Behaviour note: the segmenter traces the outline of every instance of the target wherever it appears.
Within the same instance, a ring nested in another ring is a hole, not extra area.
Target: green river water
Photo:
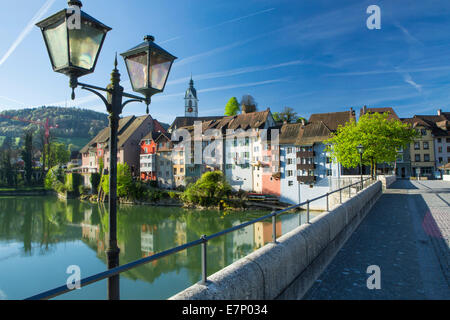
[[[79,265],[83,278],[106,270],[106,245],[108,226],[108,218],[107,211],[104,207],[75,200],[61,201],[51,195],[43,197],[0,197],[0,299],[22,299],[65,284],[69,276],[66,272],[68,265]],[[209,235],[269,213],[251,211],[231,212],[188,210],[182,208],[120,205],[118,209],[118,242],[120,249],[120,264],[127,263],[200,238],[204,234]],[[121,299],[166,299],[201,280],[201,247],[197,246],[121,274],[120,279]],[[210,275],[271,241],[272,224],[270,220],[251,225],[208,242],[208,275]],[[63,295],[54,299],[106,299],[106,279]],[[305,213],[285,213],[277,219],[277,236],[291,231],[306,220]]]

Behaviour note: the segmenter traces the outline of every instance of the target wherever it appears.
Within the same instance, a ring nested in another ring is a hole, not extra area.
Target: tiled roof
[[[302,135],[296,140],[296,145],[312,145],[315,143],[320,143],[330,138],[332,133],[330,129],[322,122],[313,122],[308,124],[304,126]]]
[[[310,116],[309,123],[316,123],[321,122],[332,131],[336,131],[339,125],[343,126],[352,119],[355,119],[355,115],[353,110],[349,110],[351,111],[337,112],[329,113],[313,114]]]
[[[384,114],[382,113],[387,113],[389,114],[388,119],[391,120],[391,119],[400,120],[400,119],[396,113],[393,109],[394,108],[389,107],[375,108],[370,108],[364,107],[360,109],[360,116],[367,114],[379,113]]]
[[[119,119],[118,138],[118,146],[119,148],[124,145],[124,144],[131,136],[140,125],[149,117],[151,118],[151,115],[139,116],[141,117],[130,116]],[[89,148],[94,147],[99,143],[108,143],[110,135],[110,130],[108,126],[99,132],[96,137],[95,137],[85,146],[80,150],[80,153],[84,153],[88,152]]]
[[[190,126],[194,125],[195,120],[196,121],[205,121],[222,119],[225,116],[211,116],[207,117],[176,117],[169,129],[174,130],[178,128]]]
[[[294,123],[292,124],[288,123],[282,125],[281,130],[279,137],[279,143],[282,144],[296,144],[296,142],[300,139],[302,134],[303,134],[303,130],[304,126],[300,123]]]

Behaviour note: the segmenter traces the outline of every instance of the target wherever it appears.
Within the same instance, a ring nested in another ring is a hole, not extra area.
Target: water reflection
[[[13,198],[0,198],[0,269],[8,267],[8,263],[23,264],[21,269],[26,271],[32,261],[40,261],[46,265],[48,274],[45,282],[40,282],[29,288],[26,281],[23,282],[22,299],[29,292],[35,293],[52,288],[51,283],[65,283],[65,275],[61,272],[69,256],[75,259],[75,250],[77,263],[92,272],[99,272],[106,269],[106,249],[108,229],[108,216],[106,207],[71,200],[63,202],[51,197]],[[118,211],[118,243],[120,250],[120,263],[124,264],[200,238],[204,234],[212,234],[258,217],[268,212],[229,212],[185,210],[180,208],[170,208],[139,206],[119,206]],[[199,247],[194,247],[121,274],[121,281],[132,281],[131,290],[121,285],[123,298],[137,298],[144,297],[148,299],[163,299],[200,280],[201,268],[201,252]],[[208,274],[212,274],[272,240],[272,224],[269,220],[260,222],[242,229],[212,240],[208,244]],[[277,219],[276,232],[279,236],[297,227],[302,217],[297,214],[286,214]],[[5,273],[0,272],[0,290],[4,291],[9,299],[8,288],[13,285]],[[151,286],[156,280],[165,282],[166,288],[156,290]],[[105,299],[105,291],[101,290],[91,294],[99,299]],[[76,298],[85,298],[88,291],[83,288]],[[11,249],[12,244],[23,244],[22,248]],[[13,260],[18,254],[23,258],[19,261]],[[57,261],[51,264],[45,261],[50,258]],[[97,261],[91,257],[94,252]],[[103,267],[98,265],[99,260]]]

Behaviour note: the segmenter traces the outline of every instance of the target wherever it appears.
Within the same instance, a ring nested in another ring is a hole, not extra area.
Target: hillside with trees
[[[108,121],[107,114],[85,109],[56,107],[44,107],[16,110],[8,110],[0,112],[0,145],[3,145],[5,137],[9,137],[17,145],[23,145],[22,139],[25,132],[32,132],[34,139],[38,139],[39,136],[43,134],[43,128],[35,124],[4,118],[1,116],[14,117],[32,121],[45,122],[48,117],[50,125],[59,127],[50,130],[51,136],[51,140],[65,143],[67,145],[72,144],[74,150],[81,148],[103,128],[108,125]]]

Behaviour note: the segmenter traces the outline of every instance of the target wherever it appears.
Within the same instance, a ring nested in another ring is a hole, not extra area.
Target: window
[[[327,176],[332,176],[332,170],[331,169],[327,169]]]
[[[288,170],[287,172],[287,176],[289,177],[293,176],[293,171],[292,170]]]
[[[439,163],[442,163],[443,162],[443,158],[441,157],[439,157]]]
[[[293,186],[293,181],[288,181],[288,186]]]
[[[441,137],[440,139],[439,137],[437,140],[438,143],[441,143],[442,141]]]
[[[421,129],[421,134],[422,136],[426,136],[427,134],[427,133],[426,129]]]
[[[180,173],[183,173],[184,172],[184,168],[180,168]]]
[[[420,154],[416,154],[415,156],[415,160],[416,162],[420,162]]]
[[[449,153],[450,151],[450,146],[447,146],[447,153]]]
[[[249,137],[245,137],[245,146],[248,146],[249,144]]]
[[[416,150],[420,150],[420,142],[415,142],[414,145],[414,149]]]
[[[292,148],[290,147],[287,148],[287,152],[288,154],[292,153]]]
[[[290,165],[294,162],[292,161],[293,159],[292,158],[288,158],[287,160],[287,164]]]
[[[174,168],[174,175],[177,175],[177,168]]]
[[[450,138],[446,138],[446,142],[449,143],[450,143]]]
[[[326,157],[326,164],[330,164],[331,162],[331,161],[330,157]]]
[[[428,154],[424,154],[424,161],[426,162],[430,161],[430,155]]]
[[[429,148],[429,143],[427,142],[423,142],[423,148],[426,150],[430,149]]]
[[[438,152],[441,153],[442,153],[442,147],[438,147]]]

